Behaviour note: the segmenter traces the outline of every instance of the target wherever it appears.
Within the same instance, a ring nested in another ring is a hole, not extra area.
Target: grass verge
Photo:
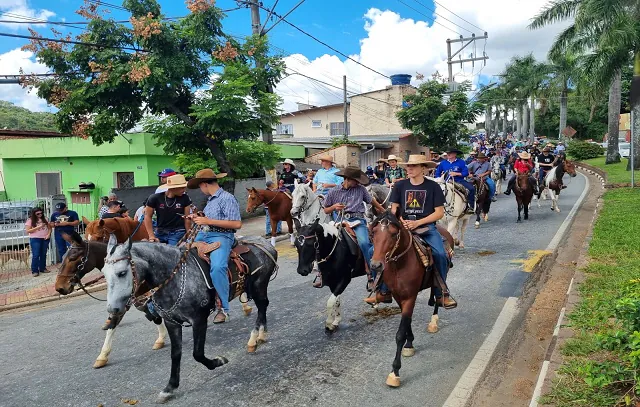
[[[577,334],[562,346],[564,360],[550,392],[540,399],[540,404],[552,404],[558,407],[591,407],[640,406],[640,326],[640,190],[627,188],[609,190],[604,196],[604,206],[596,223],[589,250],[590,262],[584,271],[587,275],[586,281],[580,286],[581,300],[569,316],[569,323]]]
[[[612,184],[630,184],[631,180],[631,172],[626,170],[628,159],[622,159],[620,163],[606,165],[604,156],[592,159],[584,160],[582,162],[599,168],[607,172],[608,182]],[[635,184],[640,186],[640,170],[635,170]]]

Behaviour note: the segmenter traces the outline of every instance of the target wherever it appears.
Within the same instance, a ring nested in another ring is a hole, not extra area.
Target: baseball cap
[[[118,206],[123,207],[124,205],[125,204],[121,201],[117,200],[116,201],[112,201],[108,202],[107,206],[111,208],[112,207]]]
[[[165,168],[160,172],[158,174],[159,177],[163,177],[163,178],[171,176],[176,175],[176,173],[173,169],[169,168]]]
[[[66,208],[66,203],[62,202],[60,202],[55,205],[55,209],[61,210],[62,209]]]

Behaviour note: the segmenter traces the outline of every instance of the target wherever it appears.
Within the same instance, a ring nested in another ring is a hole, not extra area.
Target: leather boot
[[[438,305],[445,308],[446,309],[453,309],[457,307],[457,302],[451,297],[448,294],[444,296],[444,300],[443,301],[443,297],[438,297],[437,296],[436,301]]]
[[[323,286],[323,282],[321,273],[318,271],[316,276],[313,282],[313,287],[316,288],[322,288]]]
[[[380,291],[376,291],[375,295],[365,298],[363,301],[372,306],[379,303],[391,303],[392,301],[392,297],[391,293],[382,294]]]

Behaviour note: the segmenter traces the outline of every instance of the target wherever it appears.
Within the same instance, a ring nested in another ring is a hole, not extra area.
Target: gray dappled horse
[[[391,192],[391,188],[385,185],[375,184],[369,184],[366,188],[374,199],[382,205],[386,209],[390,208],[390,204],[389,200]],[[372,205],[366,205],[366,210],[365,214],[367,222],[370,224],[375,220],[376,214],[374,213]]]
[[[132,301],[136,303],[134,295],[141,296],[140,291],[156,289],[150,301],[159,315],[164,319],[171,343],[171,375],[167,385],[157,398],[157,402],[165,402],[171,398],[179,385],[182,350],[182,332],[183,324],[192,324],[194,341],[193,358],[211,370],[228,363],[227,359],[223,357],[207,358],[204,353],[208,317],[216,302],[214,290],[208,289],[196,257],[190,254],[183,256],[184,249],[163,244],[140,242],[133,246],[129,240],[124,244],[117,244],[116,237],[112,234],[109,241],[103,272],[107,283],[107,309],[110,314],[118,316],[124,313],[128,304]],[[243,238],[243,243],[247,244],[254,259],[249,266],[250,274],[246,277],[249,282],[245,285],[248,296],[253,298],[258,308],[257,320],[248,345],[250,351],[255,350],[256,341],[266,341],[266,312],[269,302],[267,295],[267,286],[276,268],[277,252],[265,239],[254,237]]]

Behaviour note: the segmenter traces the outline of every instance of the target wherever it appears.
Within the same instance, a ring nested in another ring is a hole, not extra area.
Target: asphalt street
[[[340,330],[332,338],[324,334],[324,312],[329,289],[313,289],[311,283],[312,277],[301,277],[296,273],[297,255],[287,241],[278,243],[280,269],[277,278],[270,284],[269,341],[254,354],[247,354],[246,345],[255,316],[243,317],[239,303],[234,302],[231,322],[208,328],[206,356],[226,356],[230,363],[211,372],[193,360],[191,330],[185,328],[181,385],[170,405],[272,406],[441,406],[491,329],[507,298],[521,295],[523,286],[529,274],[521,270],[516,260],[526,258],[528,250],[545,249],[585,187],[584,177],[573,178],[560,200],[561,213],[551,212],[549,201],[542,201],[542,209],[533,204],[529,221],[518,224],[515,197],[502,196],[493,204],[489,221],[476,231],[471,223],[465,239],[466,249],[456,251],[448,282],[459,305],[455,310],[441,310],[440,333],[430,334],[425,330],[432,310],[427,304],[426,294],[421,294],[413,318],[416,354],[413,358],[404,358],[401,372],[402,386],[395,390],[384,385],[395,351],[395,336],[400,317],[392,312],[378,313],[363,303],[365,278],[355,280],[342,297],[343,320]],[[169,346],[157,351],[151,350],[157,329],[137,311],[129,312],[116,333],[109,365],[97,371],[91,367],[103,343],[105,333],[99,329],[106,316],[106,305],[83,296],[26,309],[0,314],[0,406],[118,406],[125,399],[138,401],[138,405],[151,405],[168,380],[170,365]]]

